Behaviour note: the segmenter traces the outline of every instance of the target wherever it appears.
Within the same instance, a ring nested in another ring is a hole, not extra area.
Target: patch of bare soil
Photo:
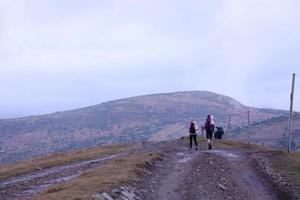
[[[150,200],[158,199],[163,200],[182,200],[205,199],[246,199],[265,200],[278,199],[275,194],[272,188],[267,185],[255,172],[252,167],[249,156],[246,152],[238,150],[208,150],[202,149],[197,151],[188,149],[187,147],[182,146],[171,151],[165,153],[165,159],[156,165],[155,168],[144,177],[141,183],[137,186],[141,199]]]

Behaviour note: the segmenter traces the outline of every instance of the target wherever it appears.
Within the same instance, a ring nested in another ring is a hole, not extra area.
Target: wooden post
[[[225,136],[225,140],[227,140],[229,130],[230,126],[231,119],[231,115],[230,115],[228,120],[228,124]]]
[[[294,91],[295,77],[295,73],[293,73],[292,78],[292,84],[290,98],[290,110],[289,114],[288,127],[288,153],[290,153],[291,149],[291,123],[292,119],[293,107],[293,103]]]
[[[247,111],[248,124],[247,128],[248,138],[248,144],[251,144],[250,128],[250,110]]]

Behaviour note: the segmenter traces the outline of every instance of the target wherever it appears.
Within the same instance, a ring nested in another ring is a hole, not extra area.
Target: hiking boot
[[[198,147],[196,147],[195,150],[198,150]]]

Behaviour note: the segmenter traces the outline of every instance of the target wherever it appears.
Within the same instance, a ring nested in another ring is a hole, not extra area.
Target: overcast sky
[[[296,73],[295,102],[295,109],[300,111],[300,1],[276,0],[198,0],[192,1],[170,0],[44,0],[0,0],[0,89],[1,93],[0,104],[0,118],[6,118],[47,113],[88,106],[115,99],[145,94],[191,90],[202,90],[211,91],[230,96],[248,106],[288,109],[292,72]]]

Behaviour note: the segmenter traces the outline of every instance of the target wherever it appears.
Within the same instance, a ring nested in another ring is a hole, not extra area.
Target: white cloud
[[[40,95],[49,103],[49,110],[37,109],[32,113],[69,109],[70,105],[81,106],[97,103],[99,94],[106,100],[150,92],[159,92],[181,90],[210,90],[232,96],[249,105],[258,106],[268,105],[271,107],[286,108],[284,91],[289,91],[289,78],[292,72],[300,73],[298,55],[300,43],[300,13],[298,15],[299,1],[240,1],[236,0],[216,1],[137,1],[131,0],[102,2],[98,1],[41,1],[14,1],[2,0],[0,4],[0,70],[0,89],[5,92],[7,98],[0,107],[11,107],[11,113],[19,113],[14,108],[16,103],[9,103],[9,98],[24,98],[18,106],[27,106],[28,110],[34,109],[32,96]],[[264,94],[273,84],[276,89],[272,89],[272,102],[264,98]],[[275,82],[273,77],[266,77],[262,74],[271,74],[275,77],[284,77]],[[25,89],[27,96],[19,92]],[[122,92],[115,92],[118,88],[122,88]],[[58,103],[53,100],[62,99]],[[50,92],[45,92],[49,86]],[[300,108],[296,103],[296,109]]]

